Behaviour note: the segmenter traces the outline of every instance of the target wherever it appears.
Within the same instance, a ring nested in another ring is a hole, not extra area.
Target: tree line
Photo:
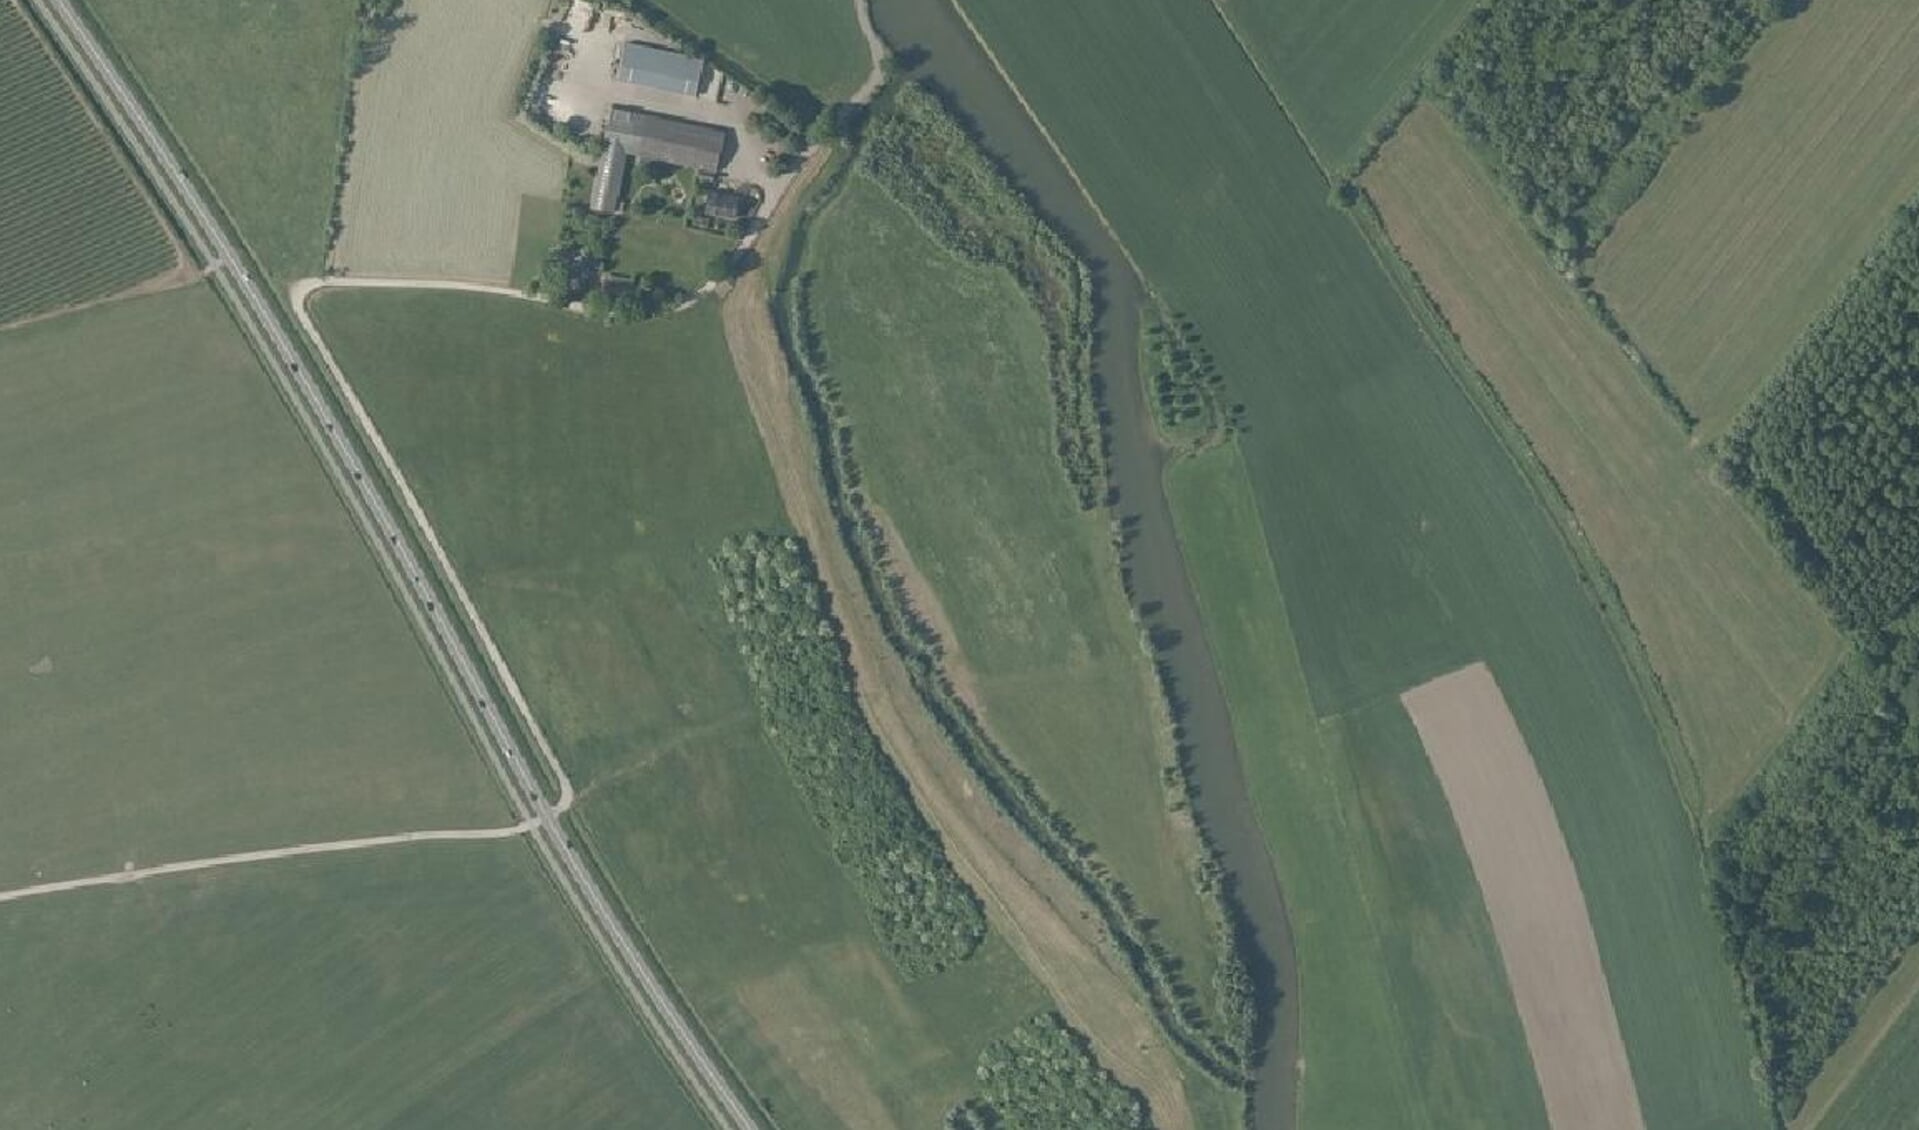
[[[1118,1081],[1097,1059],[1086,1037],[1052,1011],[1033,1017],[988,1046],[979,1057],[976,1073],[983,1095],[960,1102],[945,1118],[946,1130],[1139,1130],[1149,1130],[1153,1125],[1144,1098]]]
[[[1859,1010],[1919,936],[1919,730],[1911,719],[1919,700],[1919,626],[1912,615],[1919,582],[1919,211],[1909,204],[1830,309],[1808,331],[1780,374],[1722,444],[1724,476],[1756,505],[1805,582],[1853,637],[1856,651],[1805,712],[1760,779],[1723,820],[1712,843],[1713,891],[1734,964],[1742,978],[1771,1089],[1783,1115],[1797,1111],[1809,1083],[1857,1023]]]
[[[713,560],[726,619],[733,632],[772,747],[777,750],[814,820],[825,832],[832,855],[850,879],[894,964],[909,979],[930,975],[970,957],[986,935],[986,923],[980,901],[952,867],[941,840],[915,804],[908,785],[873,734],[860,705],[839,624],[808,549],[798,537],[755,532],[727,539]]]
[[[1474,10],[1434,58],[1426,84],[1471,139],[1486,151],[1510,194],[1544,240],[1572,261],[1588,255],[1651,181],[1671,147],[1703,111],[1736,97],[1745,55],[1768,23],[1797,11],[1798,0],[1498,0]]]

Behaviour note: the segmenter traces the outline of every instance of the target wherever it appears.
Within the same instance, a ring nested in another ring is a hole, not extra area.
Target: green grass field
[[[523,288],[538,277],[546,256],[557,243],[564,216],[564,203],[557,198],[530,195],[521,197],[511,280],[511,285]]]
[[[499,844],[439,844],[318,859],[280,861],[0,905],[0,945],[9,956],[0,983],[8,1021],[0,1030],[0,1123],[13,1127],[88,1127],[92,1130],[312,1126],[468,1130],[549,1126],[693,1130],[703,1126],[521,842]]]
[[[1547,262],[1458,132],[1437,109],[1423,106],[1411,115],[1365,178],[1391,235],[1433,297],[1474,364],[1485,374],[1571,504],[1583,531],[1607,566],[1669,698],[1688,745],[1702,823],[1736,798],[1787,730],[1800,705],[1823,679],[1842,650],[1839,635],[1741,502],[1714,480],[1711,459],[1688,440],[1612,337]]]
[[[1218,7],[1251,58],[1275,90],[1320,162],[1336,172],[1353,162],[1371,142],[1372,128],[1411,86],[1424,64],[1473,5],[1473,0],[1311,0],[1280,4],[1267,0],[1220,0]]]
[[[507,822],[506,808],[404,617],[301,434],[216,297],[203,286],[120,302],[0,334],[0,530],[0,575],[8,578],[1,608],[0,753],[8,784],[0,798],[0,887],[284,844],[434,827],[481,826]]]
[[[285,280],[321,273],[335,178],[354,27],[354,0],[84,0],[88,9],[134,72],[263,265],[272,275]]]
[[[1007,273],[962,262],[939,246],[872,181],[856,176],[819,226],[809,249],[816,317],[833,375],[842,387],[867,489],[941,602],[964,667],[976,676],[979,706],[1000,743],[1113,866],[1201,986],[1212,977],[1210,926],[1185,864],[1192,848],[1171,820],[1162,773],[1171,756],[1148,697],[1157,692],[1120,584],[1106,514],[1080,511],[1055,455],[1043,333],[1038,316]]]
[[[1196,0],[1069,0],[1041,5],[1015,0],[967,0],[966,7],[1166,302],[1195,318],[1249,416],[1242,446],[1317,716],[1341,715],[1478,658],[1492,666],[1542,772],[1581,875],[1649,1125],[1761,1126],[1766,1110],[1748,1071],[1751,1043],[1705,896],[1698,847],[1645,699],[1554,521],[1477,405],[1433,348],[1382,251],[1327,201],[1328,188],[1210,5]]]
[[[766,81],[785,80],[803,83],[828,102],[848,97],[865,79],[871,62],[860,31],[851,0],[669,0],[661,5],[698,35],[714,39],[724,53],[740,61]]]
[[[1603,243],[1593,266],[1594,279],[1635,340],[1699,419],[1704,436],[1719,436],[1760,386],[1780,368],[1799,333],[1832,301],[1898,207],[1919,188],[1919,79],[1909,61],[1919,52],[1919,7],[1899,0],[1817,0],[1802,15],[1767,32],[1752,53],[1739,99],[1705,118],[1703,128],[1674,149],[1647,193]]]
[[[613,269],[621,273],[632,274],[663,270],[671,273],[682,286],[692,290],[707,280],[711,263],[716,254],[732,247],[736,241],[687,226],[677,219],[651,220],[631,215],[621,229],[619,249]]]
[[[640,326],[606,327],[529,303],[456,294],[344,292],[316,300],[316,317],[409,476],[582,794],[577,813],[590,843],[698,1013],[786,1127],[931,1126],[970,1086],[974,1058],[989,1039],[1045,1002],[1021,964],[996,940],[959,968],[909,986],[896,976],[774,752],[764,744],[750,691],[722,617],[709,558],[729,533],[784,525],[772,477],[730,363],[714,305]]]
[[[1544,1110],[1485,911],[1445,802],[1404,712],[1389,698],[1339,718],[1316,718],[1246,467],[1236,444],[1173,465],[1167,482],[1211,645],[1220,667],[1252,796],[1273,849],[1293,925],[1303,1061],[1299,1106],[1301,1126],[1514,1127],[1543,1125]]]
[[[121,291],[174,265],[176,255],[153,210],[104,135],[90,119],[61,72],[17,7],[10,3],[0,7],[0,95],[8,109],[0,119],[0,151],[7,155],[0,167],[0,253],[6,268],[0,279],[0,325]]]

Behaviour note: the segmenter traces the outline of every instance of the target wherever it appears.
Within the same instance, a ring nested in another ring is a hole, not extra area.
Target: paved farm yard
[[[1741,96],[1730,106],[1705,116],[1703,129],[1674,150],[1646,195],[1626,214],[1598,252],[1593,276],[1630,332],[1712,437],[1722,432],[1759,387],[1781,367],[1795,338],[1834,297],[1900,204],[1919,188],[1919,5],[1906,0],[1816,0],[1803,14],[1769,31],[1752,53]]]
[[[9,887],[178,859],[418,828],[504,824],[505,807],[401,613],[284,407],[210,290],[197,287],[105,306],[0,334],[0,525],[9,535],[0,546],[0,718],[0,767],[0,884]]]
[[[409,0],[407,9],[417,21],[398,34],[390,56],[361,81],[356,100],[356,134],[343,210],[345,228],[334,255],[335,265],[356,275],[447,278],[494,284],[511,282],[522,195],[558,197],[566,160],[561,150],[515,120],[515,90],[547,5],[541,0]]]
[[[1713,480],[1709,461],[1654,398],[1644,379],[1569,286],[1557,278],[1450,123],[1435,109],[1424,105],[1408,118],[1366,178],[1393,238],[1429,289],[1475,365],[1485,373],[1570,502],[1580,526],[1612,574],[1693,753],[1694,805],[1714,812],[1737,796],[1840,652],[1838,635],[1740,502]]]

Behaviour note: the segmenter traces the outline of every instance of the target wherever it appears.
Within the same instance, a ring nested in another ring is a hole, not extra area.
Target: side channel
[[[947,0],[870,0],[875,26],[890,46],[922,55],[913,75],[931,79],[968,119],[985,145],[1095,266],[1099,307],[1094,360],[1109,417],[1114,514],[1131,530],[1126,562],[1135,599],[1172,675],[1183,735],[1193,757],[1198,813],[1224,858],[1253,943],[1250,963],[1261,992],[1264,1053],[1255,1070],[1249,1124],[1257,1130],[1291,1130],[1294,1123],[1298,1031],[1292,939],[1278,880],[1252,809],[1221,685],[1210,653],[1162,484],[1169,453],[1156,437],[1139,369],[1140,322],[1146,303],[1145,287],[1039,130]]]

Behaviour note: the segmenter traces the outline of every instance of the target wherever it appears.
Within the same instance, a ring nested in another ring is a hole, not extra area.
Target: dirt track
[[[983,897],[993,926],[1011,943],[1074,1024],[1087,1032],[1103,1060],[1123,1081],[1144,1093],[1162,1130],[1192,1130],[1178,1063],[1109,947],[1100,939],[1094,911],[1060,873],[995,809],[920,703],[903,665],[886,643],[827,507],[810,432],[772,323],[764,269],[744,278],[722,304],[729,349],[773,468],[788,518],[812,546],[846,632],[862,701],[876,731],[909,781],[923,810],[943,836],[957,868]],[[783,231],[769,231],[769,261],[775,260]],[[811,165],[794,188],[795,199],[817,169]]]
[[[1489,668],[1478,662],[1406,691],[1400,699],[1416,727],[1455,820],[1490,917],[1553,1130],[1644,1130],[1643,1118],[1578,877],[1541,778]]]

